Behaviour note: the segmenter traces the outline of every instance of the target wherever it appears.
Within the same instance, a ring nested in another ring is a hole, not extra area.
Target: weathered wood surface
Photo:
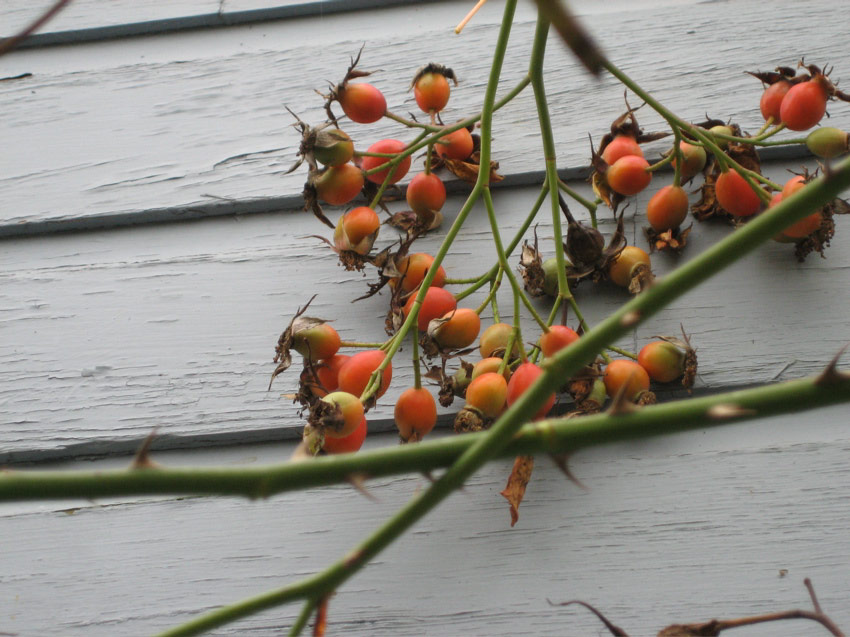
[[[280,428],[301,426],[293,403],[280,395],[295,390],[298,363],[267,391],[275,342],[298,307],[317,294],[309,315],[331,319],[346,341],[383,341],[387,293],[352,304],[376,277],[372,268],[364,274],[344,272],[328,248],[309,234],[331,234],[310,215],[262,215],[5,241],[0,258],[0,305],[3,309],[3,337],[0,349],[0,404],[6,425],[0,431],[0,457],[5,461],[87,452],[106,441],[137,441],[157,425],[162,435],[195,437],[194,444],[279,436]],[[816,374],[848,338],[847,325],[833,314],[848,299],[844,270],[850,266],[850,239],[842,218],[826,260],[814,256],[797,265],[789,245],[770,243],[664,311],[619,344],[634,352],[654,334],[678,334],[681,323],[692,336],[701,360],[698,387],[712,390]],[[475,211],[445,263],[452,277],[474,276],[485,271],[495,258],[483,209]],[[581,307],[591,325],[627,299],[628,293],[612,286],[584,283],[576,289]],[[497,191],[496,202],[505,237],[512,237],[537,193],[530,188]],[[391,420],[393,398],[413,382],[407,349],[394,367],[393,387],[374,413],[375,420]],[[694,229],[685,260],[729,232],[726,226],[702,224]],[[629,238],[641,245],[647,192],[627,214]],[[538,233],[544,255],[552,255],[550,216],[541,212]],[[676,259],[660,255],[653,266],[659,276],[676,265]],[[417,243],[420,250],[435,250],[441,236],[436,234]],[[530,320],[525,322],[525,340],[535,340],[539,331]],[[767,168],[767,174],[783,180],[786,163]],[[377,247],[388,245],[398,234],[386,227]],[[819,336],[816,340],[800,338],[801,323]],[[479,293],[464,303],[474,308],[483,298]],[[447,209],[458,210],[461,200],[453,197]],[[510,313],[510,301],[503,296],[504,312]],[[609,220],[601,227],[610,234]],[[818,308],[806,315],[801,308]],[[537,305],[546,314],[546,302]]]
[[[294,389],[297,370],[289,370],[266,392],[275,340],[297,307],[318,291],[310,314],[331,318],[346,339],[382,340],[386,295],[350,305],[369,279],[341,270],[312,234],[330,234],[316,220],[293,210],[304,174],[284,178],[298,142],[280,105],[287,103],[308,119],[322,117],[311,90],[340,75],[349,57],[365,39],[364,67],[384,70],[375,77],[400,113],[413,105],[404,88],[413,68],[439,55],[462,76],[453,101],[459,114],[472,111],[481,95],[499,3],[492,0],[462,38],[448,32],[471,2],[319,19],[315,29],[288,23],[21,52],[0,59],[0,78],[31,70],[30,79],[0,83],[4,147],[0,171],[0,233],[11,234],[22,225],[91,218],[91,225],[189,215],[206,194],[233,199],[231,212],[271,209],[274,213],[3,240],[0,244],[0,464],[126,451],[157,425],[162,435],[157,460],[170,464],[260,464],[288,458],[302,422],[283,393]],[[845,630],[850,626],[847,487],[848,409],[840,406],[814,413],[585,451],[570,464],[592,490],[582,493],[541,457],[517,527],[511,530],[501,491],[511,463],[497,461],[343,588],[331,602],[331,635],[597,635],[605,632],[588,612],[550,607],[546,602],[578,598],[593,603],[632,635],[652,634],[667,623],[739,616],[810,605],[801,578],[812,577],[824,608]],[[0,505],[0,631],[26,636],[151,634],[211,608],[291,582],[345,553],[427,481],[416,475],[371,483],[377,505],[344,486],[252,502],[226,498],[158,498]],[[826,2],[775,5],[680,2],[575,3],[618,63],[685,117],[732,117],[751,130],[759,126],[757,82],[739,72],[797,60],[838,61],[847,46],[841,23]],[[681,322],[700,350],[699,392],[815,374],[849,337],[846,316],[850,237],[844,218],[826,258],[795,264],[789,246],[771,243],[667,309],[620,344],[635,350],[653,334],[677,333]],[[611,80],[588,81],[555,41],[547,65],[561,167],[587,164],[587,131],[598,137],[622,110],[621,91]],[[530,93],[498,115],[497,157],[511,177],[540,169]],[[482,209],[478,209],[445,264],[453,277],[478,274],[493,261]],[[494,191],[504,237],[511,236],[537,193],[531,186]],[[218,635],[281,634],[298,611],[291,605],[216,631]],[[581,285],[578,299],[591,324],[628,298],[620,289]],[[525,71],[532,3],[521,3],[506,87]],[[413,381],[405,349],[395,370],[393,386],[372,417],[372,431],[389,430],[393,397]],[[819,626],[791,622],[740,630],[741,635],[821,635]],[[704,223],[695,228],[685,261],[729,231]],[[645,203],[661,179],[626,212],[628,233],[639,245]],[[384,124],[351,130],[361,145],[398,130]],[[550,255],[551,222],[543,212],[538,232],[544,254]],[[796,162],[774,161],[765,168],[780,182]],[[124,457],[62,466],[91,468],[125,464]],[[214,166],[226,157],[270,148],[276,152]],[[832,123],[847,128],[850,109],[838,104]],[[457,192],[445,208],[450,222],[463,201]],[[675,265],[666,256],[653,262],[658,275]],[[369,437],[369,446],[394,444],[388,434]],[[640,120],[650,130],[658,125],[648,112]],[[433,251],[439,235],[416,245]],[[525,322],[526,341],[537,337],[531,322]]]
[[[845,408],[832,408],[792,418],[783,418],[588,450],[573,457],[571,467],[591,491],[582,493],[545,458],[539,459],[517,526],[510,529],[507,506],[499,494],[510,469],[509,460],[488,464],[471,482],[342,588],[331,602],[329,635],[388,636],[520,635],[549,636],[607,634],[594,617],[578,608],[551,608],[546,601],[581,599],[594,604],[631,635],[652,635],[669,623],[734,617],[810,606],[801,579],[812,577],[824,609],[842,627],[850,626],[850,537],[847,533],[847,455],[850,447]],[[369,483],[377,504],[346,486],[315,490],[260,501],[214,498],[20,504],[0,506],[0,525],[4,539],[0,630],[22,636],[102,636],[151,634],[219,605],[290,583],[343,555],[381,520],[428,483],[421,475]],[[277,461],[291,452],[291,445],[278,444],[199,454],[160,454],[157,459],[170,464],[254,464]],[[213,632],[217,635],[285,635],[299,607],[286,605]],[[816,637],[825,633],[815,624],[795,620],[739,630],[748,637]],[[393,444],[388,435],[367,440],[367,446]]]
[[[434,59],[455,68],[461,79],[445,119],[466,116],[479,108],[501,3],[490,3],[460,37],[450,31],[468,7],[456,2],[417,7],[402,7],[364,13],[328,16],[308,22],[292,21],[40,50],[23,50],[0,59],[0,78],[30,71],[32,78],[0,83],[0,108],[4,114],[4,145],[16,152],[4,155],[0,179],[0,232],[20,231],[28,224],[84,218],[105,226],[116,213],[145,215],[150,209],[179,208],[172,216],[223,201],[271,198],[269,209],[280,208],[279,196],[299,194],[305,178],[304,170],[286,176],[300,141],[282,105],[289,105],[307,122],[323,121],[322,100],[313,92],[342,77],[350,57],[367,41],[361,67],[381,71],[371,78],[385,93],[391,110],[404,114],[416,108],[407,87],[416,67]],[[795,63],[802,55],[816,64],[833,60],[847,47],[844,32],[829,1],[789,4],[780,12],[765,12],[763,3],[736,2],[733,19],[718,4],[663,0],[651,3],[577,3],[577,9],[617,64],[684,117],[700,120],[706,115],[733,119],[751,131],[761,126],[758,104],[760,83],[742,72]],[[561,167],[586,165],[589,158],[588,131],[597,139],[624,109],[621,87],[610,77],[592,81],[553,37],[545,68]],[[497,115],[494,156],[507,174],[541,169],[541,153],[530,90]],[[524,75],[534,26],[532,3],[521,3],[504,75],[505,91]],[[384,122],[366,126],[346,126],[362,148],[383,137],[412,138],[396,124]],[[835,107],[835,125],[850,126],[848,108]],[[657,117],[642,111],[642,123],[649,131],[661,125]]]

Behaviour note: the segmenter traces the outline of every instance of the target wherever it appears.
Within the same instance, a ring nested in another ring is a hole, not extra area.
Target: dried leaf
[[[524,497],[528,483],[531,477],[534,464],[534,456],[517,456],[514,463],[512,470],[505,488],[500,494],[508,500],[510,506],[511,524],[512,527],[516,524],[519,518],[518,509]]]

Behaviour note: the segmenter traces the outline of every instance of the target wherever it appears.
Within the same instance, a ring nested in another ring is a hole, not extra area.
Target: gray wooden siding
[[[295,388],[295,371],[282,375],[267,392],[275,341],[297,307],[318,291],[310,314],[332,318],[345,339],[381,340],[386,295],[351,304],[369,280],[341,269],[313,234],[329,234],[298,202],[305,172],[285,176],[299,143],[284,103],[310,122],[323,118],[315,89],[340,78],[351,56],[365,40],[362,68],[382,70],[372,78],[401,115],[413,109],[406,87],[416,67],[432,59],[454,67],[460,78],[447,119],[478,108],[501,3],[491,0],[461,37],[450,31],[472,4],[447,2],[62,47],[33,47],[0,58],[0,78],[31,72],[29,78],[0,82],[3,142],[0,173],[0,465],[52,460],[67,468],[116,467],[153,427],[159,427],[157,460],[170,464],[261,464],[288,458],[302,423],[285,394]],[[836,407],[804,415],[597,449],[576,455],[572,467],[591,490],[581,493],[544,459],[539,460],[518,527],[511,529],[501,491],[511,464],[496,461],[333,597],[330,635],[596,635],[603,629],[588,613],[549,607],[545,600],[583,599],[595,604],[632,635],[652,634],[666,624],[808,606],[802,577],[812,577],[824,608],[845,630],[849,625],[848,408]],[[221,604],[291,582],[341,555],[426,482],[415,475],[370,484],[380,502],[372,503],[345,486],[251,502],[224,498],[151,498],[0,505],[0,631],[22,635],[138,635],[154,633]],[[830,2],[733,3],[662,0],[573,4],[616,62],[681,115],[733,118],[750,131],[760,127],[758,82],[741,72],[806,61],[836,64],[835,78],[848,78],[846,29]],[[814,374],[850,338],[847,317],[850,231],[842,217],[827,256],[796,264],[788,246],[770,243],[667,309],[619,344],[635,350],[653,334],[677,333],[681,322],[700,351],[699,393]],[[612,79],[589,80],[553,37],[546,68],[561,169],[576,169],[589,161],[587,131],[597,139],[623,109],[622,90]],[[494,191],[504,237],[511,237],[537,193],[541,153],[530,91],[498,113],[494,154],[510,184]],[[98,4],[79,0],[47,30],[58,31],[215,12],[219,2]],[[452,276],[477,275],[493,260],[483,210],[475,211],[445,266]],[[368,446],[393,445],[392,399],[413,381],[405,348],[394,370],[393,386],[371,418]],[[532,2],[520,4],[503,86],[510,87],[524,72],[534,20]],[[220,635],[281,634],[299,610],[291,605],[216,631]],[[592,324],[627,298],[618,288],[583,284],[576,294]],[[821,635],[817,626],[792,622],[740,630],[741,635]],[[9,33],[32,16],[30,2],[0,5],[0,32]],[[725,228],[703,223],[694,229],[685,261],[727,233]],[[626,211],[628,233],[640,246],[645,204],[662,177]],[[359,147],[384,136],[404,136],[395,125],[347,126]],[[779,181],[804,159],[773,155],[764,172]],[[258,0],[226,0],[226,12],[285,5]],[[830,124],[850,129],[850,105],[835,104]],[[542,213],[538,231],[544,253],[551,254],[551,220]],[[463,202],[464,185],[457,184],[445,210],[450,222]],[[638,115],[648,131],[661,125],[645,108]],[[653,261],[661,276],[677,261],[665,256]],[[434,250],[441,238],[435,234],[416,245]],[[378,246],[388,245],[396,233],[386,228]],[[610,214],[602,210],[602,230],[611,232]],[[571,170],[572,186],[589,193]]]

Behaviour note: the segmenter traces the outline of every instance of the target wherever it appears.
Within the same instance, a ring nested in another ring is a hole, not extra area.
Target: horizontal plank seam
[[[151,446],[151,451],[171,451],[204,450],[233,448],[248,445],[292,441],[300,439],[303,422],[295,426],[252,429],[242,429],[206,434],[157,434]],[[93,439],[60,447],[37,448],[0,452],[0,468],[19,466],[29,466],[50,463],[131,456],[136,452],[143,442],[144,438],[120,440],[100,438]],[[695,388],[691,395],[697,397],[758,387],[755,383],[717,388]],[[389,417],[368,422],[370,434],[395,432],[395,421]],[[684,389],[658,389],[656,393],[660,402],[689,397]],[[436,428],[445,430],[452,429],[455,414],[439,415]],[[557,405],[551,416],[566,412],[566,405]]]
[[[141,225],[176,222],[221,217],[281,212],[303,212],[303,196],[299,194],[262,198],[219,200],[206,203],[132,211],[108,213],[26,222],[0,224],[0,239],[47,235],[59,233],[104,230]],[[758,153],[762,162],[804,159],[813,156],[803,144],[765,148]],[[542,184],[545,175],[544,171],[531,171],[506,175],[502,181],[492,184],[491,189],[523,187]],[[591,167],[585,166],[558,170],[559,177],[566,182],[585,181],[591,173]],[[447,193],[452,194],[464,193],[471,187],[458,179],[446,182]]]
[[[45,32],[32,35],[18,47],[22,49],[90,43],[122,38],[152,36],[191,30],[231,27],[267,22],[316,17],[367,10],[390,8],[415,4],[419,5],[443,2],[447,0],[326,0],[321,2],[307,2],[298,4],[259,9],[204,14],[87,28]]]

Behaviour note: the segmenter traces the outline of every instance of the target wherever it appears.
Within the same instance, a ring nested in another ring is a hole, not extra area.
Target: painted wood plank
[[[303,170],[284,176],[294,158],[299,140],[283,104],[314,124],[322,120],[321,101],[313,92],[341,76],[351,55],[366,41],[362,68],[383,69],[372,78],[385,92],[391,109],[405,115],[414,105],[406,86],[415,69],[440,53],[439,61],[455,67],[461,80],[446,119],[468,114],[478,109],[490,59],[490,47],[499,17],[498,3],[491,3],[460,38],[450,33],[462,8],[449,3],[417,8],[399,8],[353,16],[330,16],[305,23],[314,27],[305,41],[306,26],[298,21],[17,53],[0,59],[0,77],[32,72],[32,77],[0,84],[0,106],[4,113],[4,141],[15,155],[4,155],[0,179],[0,218],[5,226],[134,212],[167,207],[183,210],[217,201],[249,200],[250,209],[261,209],[265,198],[298,196],[305,178]],[[794,63],[803,53],[810,62],[838,59],[847,44],[826,0],[804,4],[785,4],[766,21],[761,3],[737,2],[734,22],[713,4],[670,0],[650,3],[585,3],[578,5],[590,29],[605,43],[607,33],[631,33],[608,47],[612,59],[680,114],[698,121],[706,115],[737,120],[749,131],[760,127],[758,82],[742,72]],[[547,64],[552,115],[562,168],[588,164],[587,132],[598,138],[624,109],[621,87],[610,78],[590,81],[553,37]],[[496,116],[495,156],[506,175],[541,169],[539,137],[533,125],[534,101],[528,91]],[[524,75],[534,22],[532,5],[521,3],[504,75],[505,91]],[[410,139],[395,123],[347,127],[360,148],[386,135]],[[835,105],[831,124],[850,126],[850,113],[844,105]],[[649,131],[660,128],[659,118],[642,110],[641,122]],[[764,30],[756,51],[750,47],[752,34]],[[372,26],[380,15],[380,35]],[[671,33],[681,39],[670,47]],[[666,147],[659,141],[650,154]]]
[[[155,427],[175,445],[187,435],[195,445],[282,437],[284,428],[296,435],[301,422],[292,403],[281,395],[295,390],[298,371],[289,370],[267,391],[276,340],[299,305],[318,293],[309,314],[332,320],[345,340],[381,341],[388,304],[386,293],[352,304],[376,276],[345,272],[314,234],[330,234],[309,214],[278,214],[9,240],[0,255],[0,410],[5,426],[0,429],[0,456],[3,462],[94,451],[85,445],[121,442],[131,446]],[[655,334],[678,334],[681,323],[692,336],[701,360],[698,387],[708,390],[801,377],[819,371],[848,338],[846,322],[835,320],[844,310],[848,296],[844,272],[850,264],[850,245],[845,220],[839,217],[837,234],[824,260],[815,256],[798,265],[789,246],[771,242],[658,315],[619,344],[635,352]],[[477,276],[495,262],[483,208],[472,213],[445,265],[454,277]],[[588,321],[596,323],[629,297],[614,286],[582,284],[575,292]],[[537,194],[527,188],[497,191],[496,200],[503,236],[512,237]],[[379,428],[391,428],[393,397],[413,382],[407,347],[397,358],[392,389],[373,414]],[[703,223],[693,230],[685,261],[728,233],[725,227]],[[643,211],[651,189],[626,214],[628,237],[642,246]],[[551,256],[551,221],[544,212],[537,227],[543,255]],[[658,276],[675,266],[676,259],[660,255],[653,264]],[[416,243],[418,250],[435,251],[443,234],[439,233]],[[782,181],[789,163],[767,166],[767,175]],[[538,331],[523,311],[526,342],[536,340]],[[381,248],[395,240],[396,232],[386,228],[376,245]],[[454,196],[447,205],[449,224],[462,201]],[[601,228],[607,235],[613,230],[609,214],[603,211]],[[510,320],[510,300],[502,296],[503,314]],[[483,297],[478,293],[464,304],[476,307]],[[818,339],[799,338],[803,326]],[[549,309],[542,299],[537,306],[544,315]],[[587,195],[587,185],[573,184]]]
[[[846,532],[848,479],[846,409],[830,407],[799,418],[788,417],[583,451],[570,460],[573,470],[591,489],[582,493],[543,457],[538,462],[516,527],[510,529],[507,508],[499,494],[511,466],[507,460],[488,464],[469,484],[344,586],[331,601],[329,633],[352,635],[601,635],[605,631],[587,611],[550,607],[546,600],[584,599],[632,635],[650,635],[669,623],[734,617],[810,606],[801,579],[812,577],[822,605],[840,627],[850,625],[850,606],[847,601],[850,543]],[[219,605],[290,583],[340,557],[427,482],[417,475],[369,483],[377,502],[370,502],[348,487],[328,488],[252,502],[226,498],[145,499],[3,505],[0,509],[0,530],[7,539],[0,561],[2,630],[23,635],[150,635]],[[157,459],[169,464],[253,464],[276,461],[290,452],[292,445],[279,444],[206,453],[160,454]],[[299,607],[287,605],[212,632],[216,635],[280,635],[291,623]],[[820,627],[795,620],[742,630],[747,636],[821,635]],[[367,445],[393,444],[389,436],[367,440]]]

